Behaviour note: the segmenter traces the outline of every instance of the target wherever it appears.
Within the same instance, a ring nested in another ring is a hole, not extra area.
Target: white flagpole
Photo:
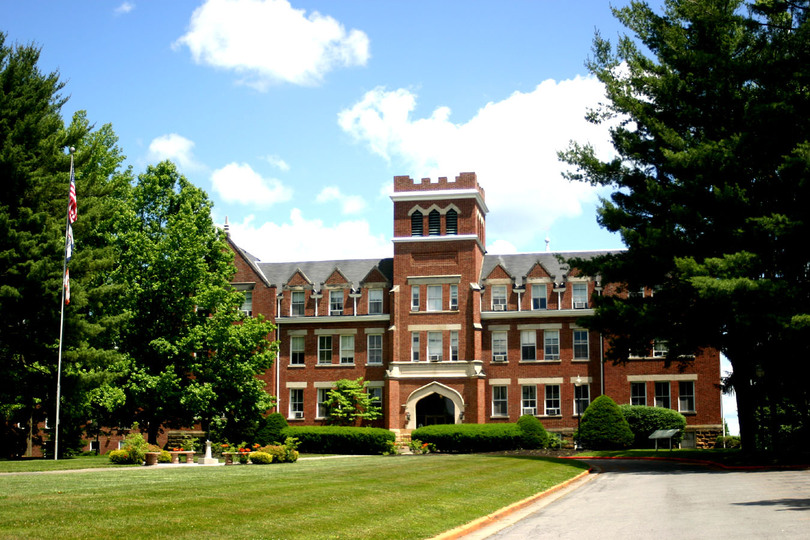
[[[56,398],[56,410],[54,446],[54,460],[58,460],[59,431],[60,417],[61,385],[61,369],[64,314],[66,287],[65,278],[67,270],[68,231],[70,226],[69,207],[70,209],[70,193],[68,199],[68,212],[66,212],[65,249],[63,260],[62,286],[59,341],[57,375]],[[70,165],[70,177],[73,178],[73,155],[75,151],[75,147],[70,147],[71,160]]]

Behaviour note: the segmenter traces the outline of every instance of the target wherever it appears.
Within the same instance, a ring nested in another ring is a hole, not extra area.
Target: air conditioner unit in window
[[[436,354],[429,356],[429,360],[432,362],[437,362],[441,360],[441,356]]]
[[[586,302],[574,302],[574,309],[585,309],[588,307],[588,303]]]
[[[497,304],[493,306],[494,311],[505,311],[505,305],[503,304]]]
[[[522,415],[536,415],[536,408],[523,408],[522,411]]]
[[[546,411],[546,415],[551,416],[557,416],[561,414],[560,409],[558,408],[547,408]]]
[[[494,355],[494,356],[493,360],[496,362],[505,362],[506,360],[506,355]]]
[[[304,414],[303,411],[295,411],[294,414],[294,418],[298,419],[302,419],[304,418]]]
[[[239,310],[247,316],[250,317],[252,317],[252,311],[250,310]]]

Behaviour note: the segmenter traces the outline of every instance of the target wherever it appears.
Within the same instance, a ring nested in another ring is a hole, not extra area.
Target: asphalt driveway
[[[552,539],[613,539],[778,538],[810,538],[810,470],[762,471],[727,471],[696,465],[659,461],[625,460],[585,460],[599,470],[582,483],[552,499],[537,503],[519,515],[512,516],[496,525],[464,537],[468,540],[484,538],[513,539],[547,538]]]

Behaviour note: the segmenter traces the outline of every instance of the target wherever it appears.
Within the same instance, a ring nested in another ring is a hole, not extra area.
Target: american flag
[[[69,195],[68,212],[68,216],[70,223],[75,223],[77,216],[77,201],[76,194],[74,173],[73,168],[71,162],[70,177],[70,186]]]

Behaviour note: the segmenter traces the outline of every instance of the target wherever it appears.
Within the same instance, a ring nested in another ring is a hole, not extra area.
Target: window
[[[411,216],[411,236],[423,236],[423,214],[419,211],[415,211]]]
[[[547,309],[547,286],[544,284],[533,284],[531,287],[531,310],[543,310]]]
[[[581,384],[583,385],[573,387],[575,391],[574,412],[576,415],[580,415],[585,412],[590,402],[590,397],[589,384]]]
[[[695,412],[695,394],[694,381],[679,381],[679,411],[684,412]]]
[[[383,388],[378,386],[368,387],[367,386],[366,390],[371,402],[371,405],[382,408],[382,400]]]
[[[412,332],[412,339],[411,354],[413,362],[418,362],[420,359],[420,337],[418,332]]]
[[[368,310],[369,314],[383,314],[383,289],[370,289],[368,299],[369,297]]]
[[[506,311],[506,285],[496,285],[492,287],[492,307],[493,311]]]
[[[573,309],[584,309],[588,308],[587,283],[572,283],[573,299]]]
[[[317,405],[316,418],[326,418],[328,415],[328,408],[326,403],[328,398],[328,394],[331,389],[323,388],[319,388],[317,391]]]
[[[344,294],[343,290],[331,290],[330,293],[330,301],[329,316],[338,316],[343,314],[343,306]]]
[[[458,215],[456,211],[450,208],[446,214],[446,235],[454,235],[458,234]]]
[[[289,389],[289,418],[304,418],[304,411],[303,407],[304,403],[304,390],[299,388]]]
[[[658,407],[670,408],[670,382],[655,382],[655,406]]]
[[[382,364],[382,334],[370,334],[368,338],[367,363],[372,364]]]
[[[292,291],[291,296],[291,316],[305,316],[305,293],[302,291]]]
[[[332,364],[332,336],[328,335],[323,335],[318,337],[318,364]]]
[[[559,330],[544,330],[544,360],[560,360],[559,343]]]
[[[411,286],[411,311],[419,311],[420,305],[420,289],[418,285]]]
[[[536,360],[536,331],[532,330],[521,331],[521,360],[528,361]]]
[[[492,386],[492,416],[497,416],[504,417],[508,416],[508,390],[507,386]]]
[[[442,285],[428,285],[427,288],[427,311],[441,311],[443,307],[442,298]]]
[[[493,362],[502,362],[507,361],[507,332],[492,332],[492,342]]]
[[[305,336],[292,336],[290,339],[290,364],[295,365],[303,365],[305,362],[304,358],[305,354]]]
[[[248,316],[252,316],[252,291],[248,290],[241,291],[244,295],[244,299],[242,304],[240,310]]]
[[[354,344],[355,344],[353,335],[340,335],[340,364],[354,364]]]
[[[458,310],[458,285],[450,285],[449,310]]]
[[[545,415],[550,416],[557,416],[561,414],[560,395],[560,385],[545,385]]]
[[[428,217],[429,235],[432,236],[436,236],[441,234],[441,218],[440,214],[438,210],[434,210],[429,213]]]
[[[646,383],[642,382],[631,382],[631,392],[630,405],[638,405],[645,406],[647,405],[646,390]]]
[[[443,339],[442,332],[428,332],[428,359],[431,361],[442,361]]]
[[[459,360],[459,331],[450,331],[450,360],[455,361]]]
[[[668,353],[668,349],[666,341],[660,340],[655,340],[653,344],[653,357],[661,358],[666,357],[667,353]]]
[[[589,347],[588,330],[576,329],[573,332],[573,360],[587,360],[589,357]]]
[[[528,414],[533,415],[537,415],[537,390],[536,386],[522,386],[522,403],[521,414],[524,415]]]

